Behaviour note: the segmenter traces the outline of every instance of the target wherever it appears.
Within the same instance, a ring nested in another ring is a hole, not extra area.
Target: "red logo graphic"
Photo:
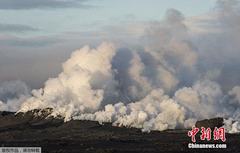
[[[215,127],[214,131],[213,132],[213,136],[214,140],[222,140],[224,143],[226,140],[225,133],[225,129],[223,127],[219,128]],[[201,130],[200,140],[201,138],[201,140],[205,140],[210,141],[212,137],[212,130],[210,128],[206,128],[202,127]],[[199,128],[193,127],[191,131],[188,131],[188,136],[191,137],[192,142],[196,142],[196,136],[197,134],[200,130]]]
[[[199,128],[197,128],[193,127],[191,131],[188,131],[188,136],[191,137],[192,141],[192,142],[196,142],[196,141],[195,137],[198,132],[199,132]]]
[[[217,128],[215,127],[213,134],[214,132],[214,140],[218,140],[221,139],[224,143],[226,140],[225,133],[225,129],[223,127],[219,128]]]
[[[207,141],[210,141],[211,139],[211,132],[212,132],[210,128],[205,129],[203,126],[201,129],[201,134],[200,139],[203,140],[207,139]]]

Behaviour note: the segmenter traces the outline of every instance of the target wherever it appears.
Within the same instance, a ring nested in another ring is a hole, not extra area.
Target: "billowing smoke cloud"
[[[147,96],[140,100],[135,102],[126,104],[118,103],[113,105],[109,104],[105,106],[104,110],[93,113],[84,114],[74,117],[74,119],[89,120],[93,120],[101,122],[113,122],[113,125],[122,126],[141,128],[145,131],[154,130],[160,130],[180,128],[189,128],[195,124],[196,120],[215,117],[223,117],[229,119],[225,121],[228,132],[238,132],[240,129],[239,123],[234,121],[239,120],[239,100],[235,92],[240,92],[236,90],[237,86],[227,95],[223,95],[220,86],[215,82],[208,80],[202,80],[194,83],[193,87],[184,87],[177,90],[172,98],[166,95],[162,89],[153,89]]]
[[[239,65],[240,51],[239,53],[240,45],[239,43],[240,39],[240,29],[238,25],[240,24],[240,4],[238,0],[218,0],[214,11],[209,13],[203,18],[207,19],[202,21],[198,24],[203,26],[205,32],[201,34],[195,34],[191,40],[194,45],[197,49],[199,59],[198,64],[199,71],[204,72],[210,72],[211,74],[215,73],[214,77],[212,76],[221,86],[224,92],[230,90],[236,85],[240,85],[240,69]]]
[[[114,91],[114,87],[116,83],[113,77],[113,71],[111,68],[111,60],[115,53],[113,45],[104,43],[96,49],[91,49],[87,46],[73,53],[70,59],[66,61],[63,65],[63,72],[59,74],[58,78],[52,78],[47,81],[44,88],[37,90],[32,90],[33,97],[29,98],[21,107],[21,111],[26,111],[31,109],[40,108],[44,108],[48,107],[55,108],[54,114],[64,116],[66,120],[70,119],[74,115],[78,113],[90,113],[96,111],[100,106],[103,99],[107,97],[111,91]]]
[[[12,112],[19,110],[20,107],[22,102],[26,100],[29,96],[30,98],[30,91],[28,87],[24,82],[18,81],[10,81],[8,82],[4,82],[0,84],[0,111],[14,111]]]
[[[194,125],[197,120],[208,118],[219,117],[225,118],[225,126],[229,132],[236,132],[240,131],[240,87],[235,82],[234,86],[224,87],[224,83],[220,81],[223,77],[227,77],[227,74],[221,74],[227,69],[216,65],[216,60],[211,60],[212,56],[221,49],[220,51],[227,55],[226,59],[221,55],[217,55],[219,60],[228,66],[230,58],[238,56],[237,52],[240,48],[237,43],[231,43],[238,40],[239,35],[234,34],[237,27],[229,28],[231,22],[235,17],[239,17],[236,8],[229,8],[234,12],[227,15],[222,18],[215,19],[220,23],[229,19],[228,25],[218,27],[220,32],[209,35],[202,34],[198,36],[207,40],[207,41],[216,38],[217,42],[211,44],[198,40],[197,36],[190,34],[183,15],[179,11],[172,9],[167,11],[165,18],[160,22],[152,23],[150,27],[145,30],[145,35],[139,40],[143,47],[139,49],[118,48],[110,43],[103,43],[95,49],[86,46],[74,52],[68,60],[63,65],[63,71],[55,78],[51,78],[46,82],[44,87],[40,89],[32,91],[32,96],[23,102],[19,110],[23,112],[33,109],[53,108],[52,116],[63,116],[66,122],[71,119],[90,120],[99,121],[100,123],[107,122],[111,122],[116,126],[121,126],[141,128],[145,131],[154,130],[160,130],[180,128],[188,128]],[[216,12],[219,16],[227,3],[227,1],[219,1]],[[220,47],[222,42],[232,44],[236,48]],[[233,38],[223,41],[224,36],[233,34]],[[231,61],[238,65],[235,61]]]

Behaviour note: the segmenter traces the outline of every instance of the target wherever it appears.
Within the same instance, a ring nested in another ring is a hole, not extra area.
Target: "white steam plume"
[[[115,53],[115,50],[112,44],[103,43],[96,49],[91,49],[87,46],[73,53],[70,59],[66,61],[63,65],[63,72],[59,74],[58,78],[52,78],[47,81],[43,89],[35,90],[32,91],[33,96],[23,103],[20,111],[27,111],[31,109],[40,109],[44,108],[49,107],[54,109],[53,115],[60,115],[65,117],[65,120],[69,120],[73,115],[80,113],[90,113],[98,110],[104,98],[107,98],[107,93],[113,94],[109,91],[113,91],[116,83],[113,77],[113,72],[111,68],[111,60]]]
[[[147,51],[140,52],[128,50],[116,50],[112,44],[107,43],[103,43],[96,49],[92,49],[85,47],[73,53],[70,59],[63,64],[63,72],[56,78],[49,79],[45,84],[44,89],[33,90],[33,96],[23,103],[20,110],[24,112],[33,109],[53,108],[53,116],[62,115],[67,122],[69,119],[93,120],[101,122],[112,122],[112,125],[142,128],[144,131],[155,130],[160,130],[180,128],[188,128],[194,125],[196,120],[220,116],[226,118],[233,117],[234,120],[239,120],[239,115],[238,110],[239,104],[239,87],[234,88],[226,95],[224,95],[219,84],[215,82],[205,79],[196,82],[190,87],[183,87],[176,90],[172,97],[168,96],[160,86],[166,87],[161,83],[169,77],[159,71],[159,67],[171,74],[175,74],[168,70],[168,67],[159,64],[161,59],[155,58]],[[144,62],[146,56],[152,59],[150,63]],[[118,61],[121,56],[122,63],[116,64],[114,60]],[[149,67],[153,68],[148,72]],[[176,68],[172,65],[171,69]],[[124,67],[120,64],[126,64]]]

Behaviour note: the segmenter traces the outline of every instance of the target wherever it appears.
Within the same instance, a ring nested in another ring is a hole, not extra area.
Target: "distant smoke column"
[[[0,111],[14,111],[12,112],[19,110],[20,107],[22,102],[26,100],[30,95],[30,90],[26,84],[24,82],[20,81],[7,81],[9,82],[4,82],[0,84]]]

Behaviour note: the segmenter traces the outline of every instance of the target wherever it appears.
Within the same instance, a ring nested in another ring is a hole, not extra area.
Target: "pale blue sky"
[[[143,21],[160,20],[168,8],[174,8],[182,12],[186,16],[193,16],[201,14],[206,12],[214,6],[216,0],[120,0],[90,0],[84,3],[90,5],[91,7],[85,8],[79,7],[81,8],[52,8],[44,9],[40,8],[34,9],[10,9],[0,9],[0,24],[17,24],[29,26],[38,29],[37,31],[31,31],[24,33],[17,33],[10,30],[11,34],[15,34],[23,37],[31,35],[44,35],[57,34],[68,31],[84,31],[88,30],[97,29],[104,25],[109,25],[114,24],[117,22],[128,20],[136,20]],[[8,33],[10,31],[1,31],[4,33]]]
[[[23,80],[32,87],[37,88],[42,85],[45,80],[58,74],[61,70],[61,63],[66,60],[75,49],[80,48],[86,44],[94,45],[104,41],[133,43],[138,43],[138,30],[144,30],[144,24],[153,21],[161,21],[167,9],[172,8],[179,10],[186,16],[197,16],[207,13],[210,9],[214,8],[216,0],[68,0],[64,1],[56,0],[0,0],[0,82],[8,80]]]

